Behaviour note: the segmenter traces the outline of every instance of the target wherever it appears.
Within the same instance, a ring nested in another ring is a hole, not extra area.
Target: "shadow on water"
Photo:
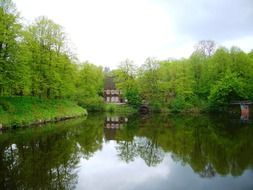
[[[0,189],[75,189],[78,179],[78,168],[81,159],[89,160],[99,151],[103,150],[106,143],[111,141],[115,142],[115,148],[119,159],[125,163],[131,163],[140,157],[150,167],[156,167],[164,160],[165,156],[169,154],[174,162],[190,166],[194,172],[203,178],[210,178],[218,175],[225,176],[229,175],[236,176],[241,176],[246,169],[252,169],[253,163],[253,126],[249,123],[240,123],[240,120],[223,115],[179,116],[152,115],[140,116],[139,115],[123,116],[90,115],[87,119],[79,119],[48,125],[43,127],[31,128],[8,131],[0,135]]]

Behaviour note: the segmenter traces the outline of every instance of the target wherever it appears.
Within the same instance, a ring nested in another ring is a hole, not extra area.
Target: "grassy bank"
[[[104,111],[108,113],[126,114],[132,113],[136,113],[138,110],[126,104],[120,104],[106,103],[104,107]]]
[[[86,110],[77,105],[73,102],[65,100],[56,100],[42,99],[34,97],[0,97],[0,127],[23,126],[34,124],[44,123],[54,121],[62,120],[87,114]]]
[[[89,98],[83,99],[78,101],[78,105],[86,109],[87,109],[88,112],[99,112],[124,114],[134,113],[138,111],[138,110],[127,104],[126,104],[106,103],[103,98],[99,97],[101,98]]]

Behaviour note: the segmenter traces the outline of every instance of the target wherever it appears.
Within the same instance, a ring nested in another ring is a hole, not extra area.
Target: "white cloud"
[[[155,57],[159,59],[166,59],[170,57],[186,57],[190,55],[197,40],[215,38],[223,42],[219,34],[216,34],[213,29],[204,27],[201,31],[194,29],[198,22],[203,23],[203,18],[208,21],[212,21],[213,26],[217,17],[210,19],[211,13],[205,11],[203,4],[198,5],[189,0],[178,4],[176,1],[134,0],[74,0],[70,1],[64,0],[15,0],[18,9],[26,20],[30,21],[39,16],[44,15],[58,23],[64,27],[71,40],[75,45],[78,58],[82,61],[88,60],[99,65],[115,67],[123,60],[127,58],[133,59],[138,65],[142,64],[147,57]],[[233,42],[240,44],[240,37]],[[243,44],[248,50],[250,44]],[[237,18],[237,24],[240,24],[240,18]],[[196,39],[196,35],[200,35],[201,39]],[[251,13],[249,9],[244,9],[248,11],[248,16]],[[216,22],[220,25],[224,22]],[[230,37],[229,43],[233,43]],[[186,8],[189,6],[196,9]],[[241,24],[247,25],[246,21]],[[215,4],[215,8],[220,7]]]

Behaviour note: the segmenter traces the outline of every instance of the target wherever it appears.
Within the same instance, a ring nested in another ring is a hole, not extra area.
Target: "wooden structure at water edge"
[[[252,105],[253,103],[252,101],[236,101],[229,103],[232,105],[240,105],[241,115],[241,120],[249,120],[250,110],[250,105]]]

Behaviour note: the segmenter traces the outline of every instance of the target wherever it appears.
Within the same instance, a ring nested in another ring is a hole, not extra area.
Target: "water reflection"
[[[120,181],[118,174],[114,173],[117,167],[122,169],[122,175],[132,175],[133,170],[138,173],[144,171],[148,173],[139,173],[140,176],[145,176],[150,172],[157,173],[156,180],[156,189],[167,189],[161,182],[175,184],[175,190],[179,181],[178,177],[182,178],[195,179],[187,183],[198,189],[195,184],[204,183],[210,187],[206,188],[225,189],[253,187],[252,180],[247,180],[249,176],[253,176],[252,168],[253,164],[253,124],[240,124],[229,117],[221,116],[205,116],[191,117],[155,115],[143,118],[138,116],[123,117],[107,116],[102,115],[98,116],[90,116],[87,120],[79,119],[50,125],[38,128],[31,128],[24,130],[18,130],[6,132],[0,135],[0,189],[79,189],[88,188],[89,183],[93,189],[106,189],[105,187],[119,189],[113,181],[99,181],[103,185],[99,188],[96,181],[102,173],[102,169],[106,170],[106,175],[114,176]],[[138,186],[130,181],[123,189],[152,189],[147,185],[147,179],[138,182]],[[206,182],[205,179],[213,179]],[[186,182],[180,185],[184,184],[187,189]],[[179,172],[181,176],[176,176]],[[112,182],[113,187],[109,185]]]
[[[104,123],[105,128],[110,129],[115,129],[122,128],[124,124],[128,122],[128,118],[127,117],[119,116],[107,116],[105,120],[105,125]]]

